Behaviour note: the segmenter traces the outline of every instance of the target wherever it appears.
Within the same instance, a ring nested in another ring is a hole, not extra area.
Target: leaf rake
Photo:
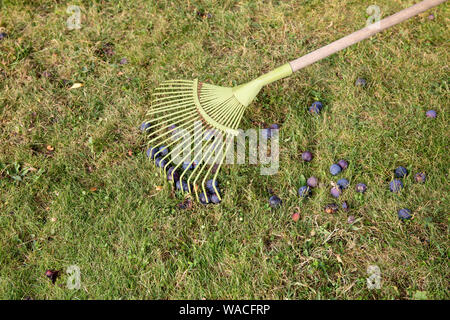
[[[365,39],[388,28],[404,21],[446,1],[447,0],[426,0],[366,27],[302,57],[285,64],[280,67],[249,82],[232,88],[201,83],[197,80],[171,80],[163,82],[153,95],[152,107],[147,114],[148,119],[146,129],[149,134],[149,146],[148,155],[163,171],[167,178],[176,184],[176,188],[184,192],[195,193],[196,199],[203,203],[213,202],[217,203],[221,201],[221,197],[218,187],[217,176],[235,136],[239,135],[238,126],[248,105],[252,102],[263,86],[286,77],[297,71]],[[212,179],[208,180],[211,175]]]

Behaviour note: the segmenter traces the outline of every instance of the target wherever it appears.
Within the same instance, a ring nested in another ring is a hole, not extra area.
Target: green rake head
[[[199,83],[197,79],[193,80],[172,80],[163,82],[153,95],[152,107],[147,114],[147,132],[149,136],[150,158],[159,166],[168,180],[173,181],[182,192],[194,193],[199,201],[199,192],[203,194],[201,200],[208,203],[211,199],[211,194],[215,194],[221,201],[221,196],[217,187],[217,176],[222,166],[228,151],[239,131],[237,130],[245,110],[264,85],[290,75],[292,71],[291,66],[287,64],[246,84],[231,88]]]

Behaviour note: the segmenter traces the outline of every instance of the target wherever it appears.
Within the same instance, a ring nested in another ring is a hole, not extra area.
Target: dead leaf
[[[336,253],[336,258],[339,263],[343,264],[343,262],[339,255],[337,254]]]
[[[156,186],[155,189],[156,191],[160,191],[164,188],[161,186]]]
[[[75,83],[68,89],[74,89],[82,87],[84,85],[81,83]]]
[[[348,244],[348,248],[351,249],[355,248],[356,244],[354,241],[352,241]]]
[[[46,149],[49,151],[54,151],[54,147],[50,146],[52,145],[47,145]]]
[[[93,192],[97,191],[97,188],[96,187],[92,187],[91,186],[90,191]]]

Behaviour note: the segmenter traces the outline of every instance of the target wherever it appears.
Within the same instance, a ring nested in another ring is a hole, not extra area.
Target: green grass
[[[146,141],[138,129],[150,104],[152,91],[162,80],[174,78],[198,79],[225,86],[244,82],[365,26],[367,2],[358,0],[250,1],[27,1],[3,0],[0,16],[0,31],[9,34],[0,44],[0,299],[239,299],[411,299],[422,297],[448,299],[449,152],[449,130],[448,121],[449,83],[448,4],[442,5],[263,89],[256,102],[249,107],[240,126],[245,129],[280,123],[280,170],[275,176],[260,176],[256,165],[225,166],[219,175],[225,199],[218,207],[195,204],[189,211],[176,208],[183,197],[174,193],[145,158]],[[329,203],[330,165],[341,158],[350,160],[349,169],[339,176],[351,180],[351,187],[341,198],[350,202],[351,211],[326,214],[322,209]],[[302,176],[316,175],[322,183],[309,200],[300,200],[296,193]],[[405,189],[397,195],[389,192],[388,184],[395,166],[405,165],[411,173],[404,181]],[[82,10],[81,30],[67,30],[68,5],[79,5]],[[367,290],[366,282],[368,265],[377,265],[381,270],[381,290]],[[66,269],[73,264],[81,269],[81,290],[68,290]],[[417,1],[378,1],[385,17]],[[309,115],[306,108],[317,98],[325,103],[325,109],[319,117]],[[414,211],[413,219],[401,224],[396,211],[404,206]],[[283,207],[273,211],[268,205],[271,190],[283,199]],[[54,285],[44,274],[47,269],[63,270]],[[312,163],[303,163],[299,154],[307,148],[316,155]],[[414,183],[413,174],[424,170],[429,177],[425,184]],[[369,185],[365,196],[358,196],[353,187],[360,181]],[[365,77],[370,85],[364,89],[353,86],[357,77]],[[436,109],[439,116],[434,120],[424,118],[426,109]],[[292,212],[300,211],[299,222],[291,221]],[[67,89],[76,82],[85,84],[80,89]],[[348,215],[356,216],[355,224],[347,224]],[[129,64],[117,64],[125,56]]]

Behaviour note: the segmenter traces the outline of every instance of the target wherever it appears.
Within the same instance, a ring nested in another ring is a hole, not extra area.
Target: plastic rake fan
[[[219,202],[221,198],[217,185],[217,176],[234,137],[239,133],[237,129],[247,106],[251,103],[263,86],[288,76],[299,70],[363,40],[375,34],[442,3],[447,0],[426,0],[366,27],[302,57],[292,61],[254,80],[242,85],[231,88],[202,83],[197,80],[172,80],[163,82],[153,95],[152,107],[148,113],[148,117],[146,130],[149,134],[149,157],[164,171],[168,179],[176,183],[177,188],[184,192],[195,193],[197,200],[207,204],[211,199],[215,203],[214,195]]]

